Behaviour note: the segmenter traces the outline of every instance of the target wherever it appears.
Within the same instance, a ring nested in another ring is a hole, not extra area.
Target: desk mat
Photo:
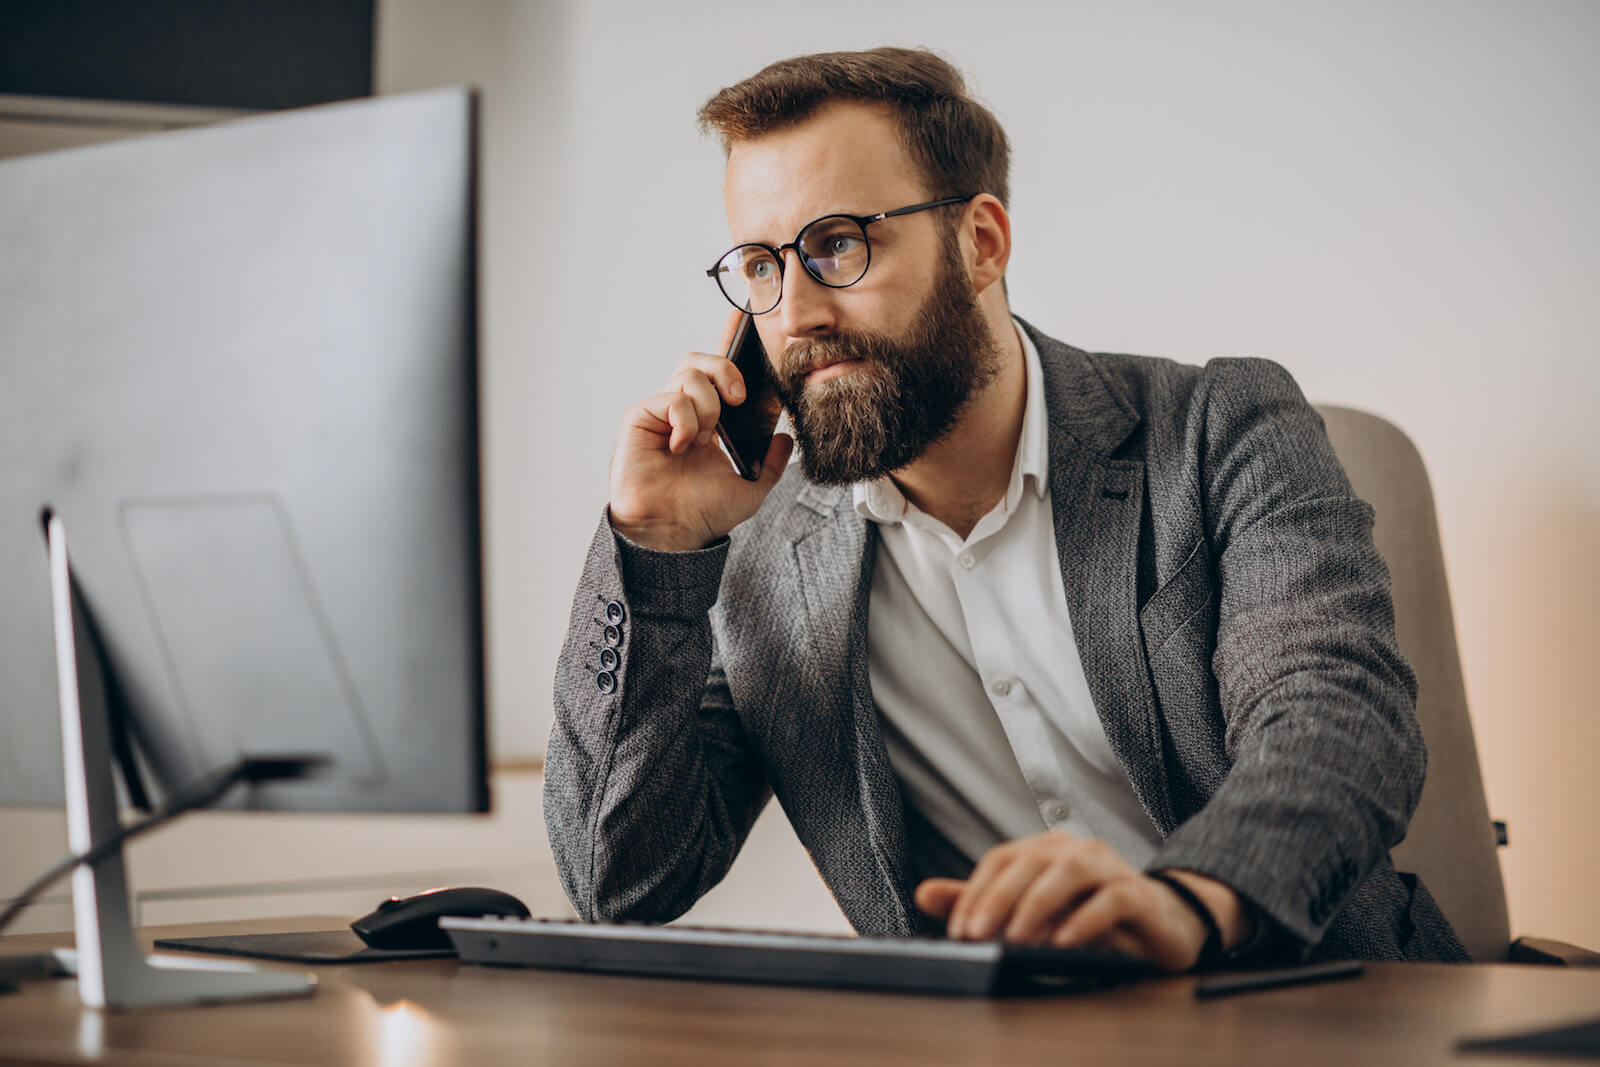
[[[455,957],[454,948],[405,950],[385,950],[370,948],[350,929],[339,930],[158,939],[154,944],[159,948],[310,964],[345,964]]]

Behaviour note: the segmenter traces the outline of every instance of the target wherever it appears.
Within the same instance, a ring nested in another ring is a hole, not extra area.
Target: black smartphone
[[[740,371],[746,389],[746,399],[738,406],[723,403],[716,431],[718,438],[737,472],[747,480],[757,480],[780,415],[782,406],[769,369],[767,358],[752,316],[747,313],[742,315],[726,354]]]

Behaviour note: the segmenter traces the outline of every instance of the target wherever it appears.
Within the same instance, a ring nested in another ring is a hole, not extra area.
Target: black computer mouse
[[[528,918],[531,912],[520,900],[504,892],[480,887],[435,888],[406,898],[392,897],[384,901],[372,912],[351,923],[351,928],[369,947],[390,950],[447,949],[453,947],[447,933],[438,928],[437,921],[441,916],[481,917],[486,916]]]

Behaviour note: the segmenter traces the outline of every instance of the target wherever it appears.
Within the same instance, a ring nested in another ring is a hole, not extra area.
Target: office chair
[[[1562,942],[1527,937],[1511,942],[1506,898],[1497,849],[1505,837],[1505,828],[1490,819],[1465,693],[1431,487],[1420,453],[1401,430],[1380,417],[1346,408],[1318,404],[1330,440],[1357,493],[1375,508],[1374,539],[1391,572],[1398,644],[1418,675],[1419,691],[1417,711],[1429,754],[1427,780],[1405,840],[1392,851],[1396,868],[1419,874],[1475,961],[1600,965],[1600,955]]]

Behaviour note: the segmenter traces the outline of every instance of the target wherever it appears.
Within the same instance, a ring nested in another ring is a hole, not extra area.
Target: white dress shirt
[[[1161,840],[1111,749],[1088,688],[1072,629],[1063,583],[1075,578],[1062,570],[1056,546],[1048,476],[1048,428],[1039,355],[1024,331],[1017,329],[1026,361],[1026,405],[1018,449],[1006,495],[963,539],[908,501],[888,476],[853,487],[857,511],[877,524],[880,541],[870,593],[868,636],[870,685],[882,719],[888,753],[912,807],[945,839],[942,843],[909,829],[912,870],[953,873],[947,843],[973,862],[998,843],[1056,828],[1106,841],[1137,868],[1150,860]]]

